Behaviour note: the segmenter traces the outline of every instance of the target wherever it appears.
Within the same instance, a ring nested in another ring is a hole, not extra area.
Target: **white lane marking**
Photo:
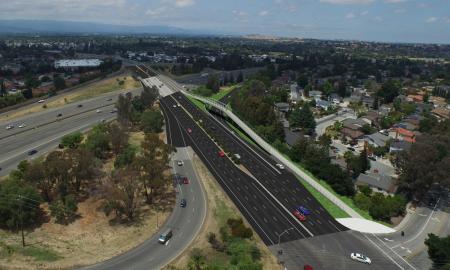
[[[328,219],[328,223],[332,225],[337,231],[341,231],[338,227],[329,220]]]
[[[170,241],[169,239],[165,244],[165,246],[169,246],[168,245]]]
[[[368,237],[367,236],[363,234],[363,236],[367,239],[375,246],[388,258],[397,266],[401,269],[404,270],[404,268],[399,264],[390,256],[380,247]]]
[[[411,242],[418,238],[423,232],[426,228],[428,224],[435,212],[435,210],[440,200],[440,198],[439,198],[424,225],[418,233],[412,238],[406,241],[392,247],[393,248],[394,248],[401,245]]]
[[[374,234],[372,234],[375,238],[379,240],[382,244],[388,248],[403,261],[410,267],[415,270],[417,270],[416,268],[407,261],[401,256],[397,253],[391,248],[382,241],[379,237]]]

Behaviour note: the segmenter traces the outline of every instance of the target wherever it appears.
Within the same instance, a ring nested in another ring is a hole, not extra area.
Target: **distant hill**
[[[92,34],[96,33],[101,34],[175,34],[196,35],[200,34],[209,35],[218,34],[208,31],[189,30],[175,27],[159,25],[140,26],[118,25],[85,22],[63,21],[41,20],[0,20],[0,33],[17,34],[40,33],[75,33],[80,34],[84,33],[88,34]]]

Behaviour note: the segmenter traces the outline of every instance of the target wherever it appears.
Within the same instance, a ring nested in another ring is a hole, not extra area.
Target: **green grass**
[[[50,262],[55,261],[61,258],[56,252],[50,249],[45,247],[33,246],[27,246],[23,247],[19,245],[10,245],[0,242],[0,258],[6,258],[14,255],[15,254],[20,254],[20,255],[32,258],[36,261],[46,262]]]
[[[235,218],[236,216],[232,209],[227,206],[225,203],[223,203],[225,202],[217,197],[216,198],[217,207],[215,209],[214,215],[217,219],[219,226],[220,227],[225,226],[228,219],[231,218]]]
[[[191,97],[187,96],[187,97],[191,102],[202,110],[206,112],[206,109],[204,104],[200,101]]]
[[[214,94],[212,96],[208,97],[217,101],[221,99],[227,95],[233,90],[237,87],[237,85],[234,85],[230,86],[221,88],[219,92]]]
[[[234,124],[229,121],[227,121],[229,127],[240,137],[245,141],[257,147],[259,147],[250,137],[241,130],[234,125]]]

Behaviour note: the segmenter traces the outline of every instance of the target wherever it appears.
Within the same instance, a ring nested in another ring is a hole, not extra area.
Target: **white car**
[[[282,170],[285,169],[284,165],[277,163],[275,166]]]
[[[177,163],[178,166],[183,166],[184,164],[185,163],[181,160],[177,161]]]
[[[96,113],[101,113],[102,112],[99,108],[98,110],[97,108]]]
[[[46,101],[43,99],[42,99],[38,101],[38,103],[42,103]]]
[[[371,264],[371,259],[362,254],[358,253],[351,253],[350,258],[351,256],[351,259],[359,262],[367,264]]]
[[[14,125],[11,124],[6,126],[6,130],[10,130],[10,129],[14,128]]]
[[[175,104],[174,103],[173,108],[176,108],[178,106]]]
[[[25,125],[27,124],[23,123],[18,126],[19,128],[23,128],[27,126]]]

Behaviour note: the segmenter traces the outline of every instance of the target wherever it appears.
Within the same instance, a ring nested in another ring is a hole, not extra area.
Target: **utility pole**
[[[18,195],[19,201],[19,211],[20,225],[22,241],[22,247],[25,247],[25,240],[23,228],[23,203],[21,195]]]

